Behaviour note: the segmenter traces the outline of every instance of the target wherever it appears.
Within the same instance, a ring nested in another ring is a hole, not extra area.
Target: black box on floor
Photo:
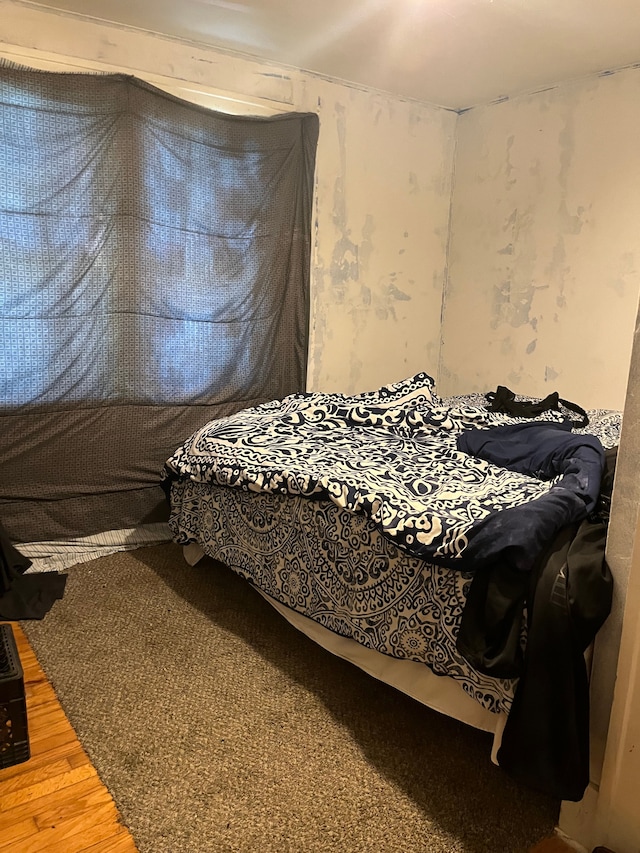
[[[23,671],[17,650],[11,625],[0,623],[0,769],[28,760],[30,756]]]

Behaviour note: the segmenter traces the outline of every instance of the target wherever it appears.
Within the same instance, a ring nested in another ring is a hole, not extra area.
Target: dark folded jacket
[[[55,601],[63,596],[67,576],[56,572],[40,572],[29,575],[24,574],[31,565],[31,560],[20,553],[13,544],[4,528],[0,524],[0,619],[11,620],[42,619]]]

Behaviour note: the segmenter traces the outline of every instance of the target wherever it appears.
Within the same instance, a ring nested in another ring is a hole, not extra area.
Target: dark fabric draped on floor
[[[50,609],[54,602],[62,597],[66,583],[66,575],[55,572],[45,572],[28,575],[24,574],[31,564],[30,560],[23,555],[13,546],[0,524],[0,620],[10,621],[28,619],[41,619]]]

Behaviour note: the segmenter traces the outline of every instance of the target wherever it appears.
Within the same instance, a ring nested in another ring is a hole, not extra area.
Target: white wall
[[[460,116],[452,212],[452,240],[444,308],[441,386],[442,393],[492,390],[500,383],[526,395],[543,396],[554,391],[587,407],[623,408],[640,283],[640,159],[640,69],[635,68],[558,86],[550,90],[470,110]]]
[[[439,354],[442,293],[445,273],[454,146],[455,115],[451,112],[395,101],[391,98],[313,80],[313,92],[320,92],[321,141],[318,164],[316,248],[312,264],[313,292],[310,383],[313,390],[342,391],[362,390],[424,370],[436,376]]]
[[[287,68],[268,65],[228,53],[217,52],[189,43],[120,27],[108,27],[71,15],[54,14],[7,0],[0,0],[0,48],[35,50],[63,58],[75,57],[78,65],[121,70],[163,84],[168,83],[230,95],[258,104],[262,113],[271,109],[317,112],[321,121],[317,159],[311,292],[311,331],[308,385],[311,390],[354,392],[370,389],[425,369],[435,376],[439,354],[441,302],[446,263],[456,113],[436,107],[425,106]]]

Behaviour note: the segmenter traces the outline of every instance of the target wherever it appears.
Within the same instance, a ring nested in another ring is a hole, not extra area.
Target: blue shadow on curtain
[[[163,463],[179,443],[208,420],[304,389],[307,365],[312,188],[318,132],[317,115],[295,113],[269,118],[228,116],[189,104],[126,75],[49,73],[3,64],[0,68],[0,366],[1,469],[0,518],[15,542],[62,539],[164,519],[166,511],[158,476]]]

